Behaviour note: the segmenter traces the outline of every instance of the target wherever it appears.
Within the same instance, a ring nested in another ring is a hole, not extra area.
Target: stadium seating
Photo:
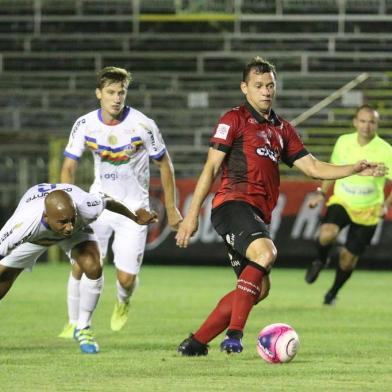
[[[205,156],[210,132],[220,114],[243,101],[239,86],[243,63],[255,55],[262,55],[276,64],[278,71],[278,97],[276,108],[285,118],[293,119],[363,72],[370,72],[370,78],[355,89],[362,92],[364,100],[379,107],[382,118],[381,135],[391,138],[389,130],[392,122],[391,87],[392,54],[389,50],[392,42],[392,0],[349,0],[340,3],[335,0],[245,0],[234,2],[228,0],[204,1],[157,0],[134,2],[127,0],[18,0],[1,0],[0,6],[0,134],[7,135],[7,142],[0,147],[2,152],[0,167],[18,164],[11,159],[20,154],[9,136],[15,134],[27,141],[31,150],[35,145],[38,152],[48,154],[50,138],[66,138],[75,119],[80,115],[95,108],[94,73],[105,65],[117,65],[131,70],[135,79],[129,92],[129,103],[154,118],[159,125],[169,146],[179,176],[197,175]],[[340,133],[349,130],[354,103],[350,107],[339,99],[297,127],[310,150],[320,158],[328,159],[334,141]],[[29,170],[41,174],[42,166],[47,168],[49,159],[46,155],[40,162],[29,162]],[[1,171],[0,184],[11,183],[10,179]],[[284,170],[284,175],[299,175],[294,171]],[[22,178],[21,168],[14,167]]]

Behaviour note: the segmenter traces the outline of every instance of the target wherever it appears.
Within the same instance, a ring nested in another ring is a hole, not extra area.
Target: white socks
[[[122,303],[128,303],[129,300],[131,296],[132,296],[139,284],[139,278],[140,277],[136,276],[132,285],[128,290],[122,287],[118,280],[116,280],[117,292],[117,296],[118,300]]]
[[[69,323],[76,325],[77,321],[79,317],[79,306],[80,294],[79,289],[80,285],[80,281],[74,278],[71,271],[68,281],[67,290],[67,301],[68,313]]]
[[[85,274],[83,274],[80,282],[79,293],[80,291],[79,314],[77,325],[77,329],[83,329],[90,326],[91,322],[92,314],[96,307],[103,288],[104,279],[103,275],[96,280],[92,280],[87,278]]]

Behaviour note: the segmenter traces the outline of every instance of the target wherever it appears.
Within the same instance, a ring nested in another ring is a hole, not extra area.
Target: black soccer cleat
[[[332,306],[336,304],[336,294],[333,293],[329,291],[330,292],[327,292],[324,298],[324,300],[323,304],[326,305]]]
[[[309,267],[306,273],[305,278],[306,282],[310,284],[316,281],[318,277],[320,272],[324,266],[324,263],[319,260],[316,260],[312,262],[312,263]]]
[[[189,334],[191,335],[183,341],[181,343],[178,347],[177,350],[181,355],[186,356],[206,356],[208,353],[208,345],[200,342],[195,339],[193,334]]]

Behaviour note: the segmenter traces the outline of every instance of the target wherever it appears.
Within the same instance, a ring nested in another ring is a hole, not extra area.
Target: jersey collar
[[[125,119],[128,115],[130,111],[130,107],[129,106],[125,106],[122,113],[118,123],[113,125],[117,125],[124,121]],[[105,124],[102,117],[102,109],[98,109],[98,117],[99,121],[106,125],[108,125],[109,124]]]
[[[252,107],[252,106],[246,99],[245,104],[245,106],[247,109],[251,114],[253,118],[257,120],[257,122],[261,124],[264,123],[268,123],[274,126],[280,126],[281,122],[278,117],[272,109],[270,111],[270,115],[268,120],[266,119]]]
[[[49,226],[45,220],[43,216],[41,218],[41,224],[47,229],[51,230]]]

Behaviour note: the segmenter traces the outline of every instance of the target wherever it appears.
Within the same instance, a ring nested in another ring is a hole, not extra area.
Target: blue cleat
[[[222,342],[220,345],[220,350],[222,351],[226,351],[228,354],[233,353],[241,353],[243,350],[241,339],[231,338],[227,336],[226,337]]]
[[[99,352],[99,347],[97,342],[96,341],[92,331],[88,326],[87,328],[81,329],[75,329],[74,335],[74,339],[78,341],[82,352],[88,354],[95,354]]]

